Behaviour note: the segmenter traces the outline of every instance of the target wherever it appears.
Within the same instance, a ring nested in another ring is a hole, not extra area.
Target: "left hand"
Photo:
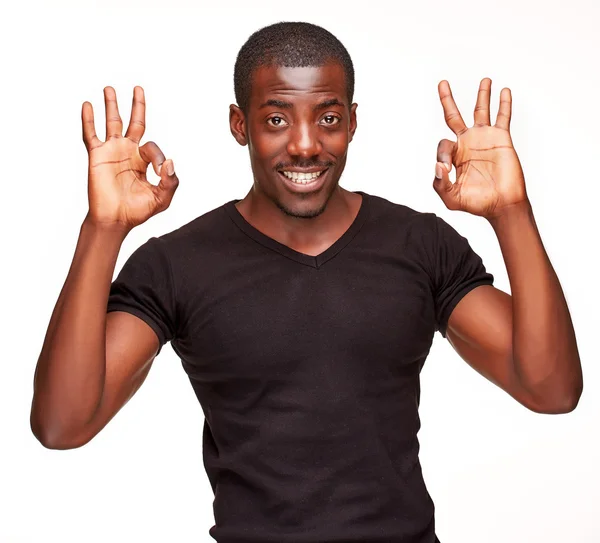
[[[491,220],[501,215],[509,206],[528,201],[523,172],[509,132],[512,100],[510,89],[505,88],[501,90],[499,110],[494,127],[490,123],[490,100],[491,80],[485,77],[480,84],[474,115],[475,126],[467,128],[455,103],[448,82],[444,80],[439,83],[438,89],[447,125],[457,135],[457,143],[446,139],[440,141],[437,152],[436,177],[433,183],[433,187],[448,209],[464,211]],[[456,180],[453,184],[449,178],[452,163],[456,168]],[[441,172],[441,179],[436,178]]]

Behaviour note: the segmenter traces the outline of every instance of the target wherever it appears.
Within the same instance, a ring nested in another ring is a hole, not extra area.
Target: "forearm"
[[[566,301],[560,283],[544,248],[529,201],[512,206],[501,216],[489,221],[497,236],[506,266],[511,288],[513,308],[513,356],[517,377],[538,403],[545,404],[558,411],[573,409],[582,391],[582,373],[574,329]]]
[[[53,312],[37,364],[34,380],[34,393],[31,412],[31,426],[34,433],[43,444],[56,443],[70,432],[75,431],[91,420],[102,397],[105,374],[106,310],[111,281],[119,251],[127,232],[120,228],[108,228],[95,225],[86,218],[81,227],[73,261]]]

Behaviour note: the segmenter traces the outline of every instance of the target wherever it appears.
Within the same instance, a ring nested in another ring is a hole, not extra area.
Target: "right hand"
[[[100,141],[95,132],[93,108],[90,102],[84,102],[82,108],[83,139],[89,154],[88,183],[89,209],[87,219],[98,225],[124,227],[127,231],[144,222],[152,216],[168,208],[179,182],[175,174],[172,160],[165,160],[165,156],[154,142],[148,142],[140,147],[139,143],[145,131],[145,104],[143,88],[136,86],[134,92],[130,122],[124,138],[122,135],[123,125],[119,114],[115,90],[111,87],[105,87],[104,92],[106,115],[106,142]],[[160,180],[158,185],[151,184],[146,178],[147,167],[151,163]]]

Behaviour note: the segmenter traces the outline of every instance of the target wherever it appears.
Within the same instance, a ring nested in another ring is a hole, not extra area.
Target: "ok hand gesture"
[[[463,211],[490,219],[498,217],[510,206],[527,200],[524,177],[520,162],[514,148],[509,130],[510,126],[512,97],[510,89],[505,88],[501,91],[499,110],[495,125],[491,127],[490,114],[490,103],[491,81],[488,77],[481,81],[474,113],[474,126],[467,128],[455,103],[448,82],[444,81],[439,82],[438,90],[447,125],[457,136],[456,142],[445,139],[440,141],[437,152],[436,177],[433,183],[433,187],[448,209]],[[453,184],[448,177],[453,164],[456,169],[456,180]]]
[[[149,141],[140,147],[139,143],[145,131],[145,105],[144,92],[141,87],[135,87],[130,122],[124,137],[122,120],[119,114],[115,91],[112,87],[105,87],[104,92],[106,115],[106,141],[102,143],[96,135],[92,105],[88,102],[83,102],[82,111],[83,139],[89,154],[88,180],[89,220],[99,225],[124,227],[127,232],[152,216],[168,208],[179,182],[175,174],[172,160],[165,160],[165,156],[155,143]],[[147,166],[151,163],[161,182],[155,186],[146,179]]]

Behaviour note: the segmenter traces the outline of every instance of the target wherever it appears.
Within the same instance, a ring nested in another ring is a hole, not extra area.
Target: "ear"
[[[356,110],[358,105],[357,103],[353,103],[350,108],[350,112],[349,135],[349,140],[347,141],[351,142],[354,136],[357,127],[357,123]]]
[[[246,132],[246,123],[244,114],[240,108],[236,104],[231,104],[230,107],[229,120],[231,133],[238,143],[243,146],[247,145],[248,142]]]

